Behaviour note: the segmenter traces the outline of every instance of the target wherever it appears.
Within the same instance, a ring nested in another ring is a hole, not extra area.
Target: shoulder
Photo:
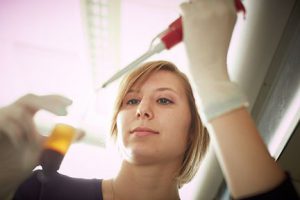
[[[59,200],[60,199],[71,199],[75,200],[77,199],[96,200],[102,199],[102,192],[101,188],[102,180],[98,179],[89,179],[75,178],[56,173],[48,177],[43,177],[43,171],[39,170],[34,172],[31,176],[22,183],[17,190],[14,198],[15,200],[28,199],[40,199],[44,200],[53,199]]]

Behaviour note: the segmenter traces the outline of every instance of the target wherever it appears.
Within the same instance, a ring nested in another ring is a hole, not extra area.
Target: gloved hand
[[[227,70],[227,53],[231,37],[236,20],[236,9],[233,0],[196,0],[190,2],[181,4],[183,27],[183,37],[188,57],[190,70],[200,98],[200,115],[205,124],[217,117],[240,107],[248,105],[246,98],[235,83],[230,81]]]
[[[67,115],[66,107],[70,105],[72,101],[64,97],[56,95],[39,96],[31,94],[24,96],[12,104],[6,107],[0,109],[0,185],[0,199],[8,199],[10,194],[11,196],[20,182],[30,174],[32,170],[38,163],[39,156],[42,150],[43,138],[37,131],[33,121],[33,117],[36,112],[41,109],[46,110],[57,115]]]

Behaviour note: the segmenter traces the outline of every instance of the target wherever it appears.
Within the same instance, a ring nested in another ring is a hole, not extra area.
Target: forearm
[[[227,71],[227,53],[236,19],[236,10],[233,1],[222,1],[224,0],[212,1],[192,0],[188,3],[181,4],[183,20],[184,39],[191,73],[199,98],[199,104],[201,119],[207,127],[220,164],[233,197],[237,198],[262,192],[271,189],[280,183],[284,178],[284,173],[276,164],[269,154],[267,149],[259,134],[253,121],[246,108],[248,104],[247,98],[238,85],[230,80]]]
[[[233,197],[237,198],[266,191],[276,186],[284,179],[285,175],[283,171],[271,157],[262,139],[259,134],[250,114],[244,107],[225,114],[212,120],[207,127],[209,130],[213,145],[215,150],[226,180]]]

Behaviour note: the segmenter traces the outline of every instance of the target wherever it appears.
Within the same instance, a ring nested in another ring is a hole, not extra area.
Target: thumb
[[[86,134],[84,130],[82,129],[76,129],[76,133],[74,139],[75,142],[80,141]]]
[[[188,12],[189,14],[189,9],[190,11],[192,4],[191,6],[191,2],[184,2],[180,4],[180,7],[181,15],[183,15],[183,16],[187,14]]]

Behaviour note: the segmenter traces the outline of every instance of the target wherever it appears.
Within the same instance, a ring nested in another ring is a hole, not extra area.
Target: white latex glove
[[[16,188],[27,176],[31,174],[32,169],[38,164],[38,160],[42,149],[43,137],[37,132],[33,121],[33,117],[36,112],[41,109],[46,110],[57,115],[67,115],[66,107],[70,105],[72,101],[64,97],[56,95],[39,96],[30,94],[21,98],[14,103],[6,107],[0,109],[0,185],[0,199],[8,199],[13,193]]]
[[[189,62],[190,71],[200,98],[200,115],[205,124],[217,117],[240,107],[248,105],[246,98],[240,91],[235,83],[230,81],[227,70],[227,53],[231,37],[236,20],[236,9],[233,0],[197,0],[181,4],[183,24],[183,36]]]

